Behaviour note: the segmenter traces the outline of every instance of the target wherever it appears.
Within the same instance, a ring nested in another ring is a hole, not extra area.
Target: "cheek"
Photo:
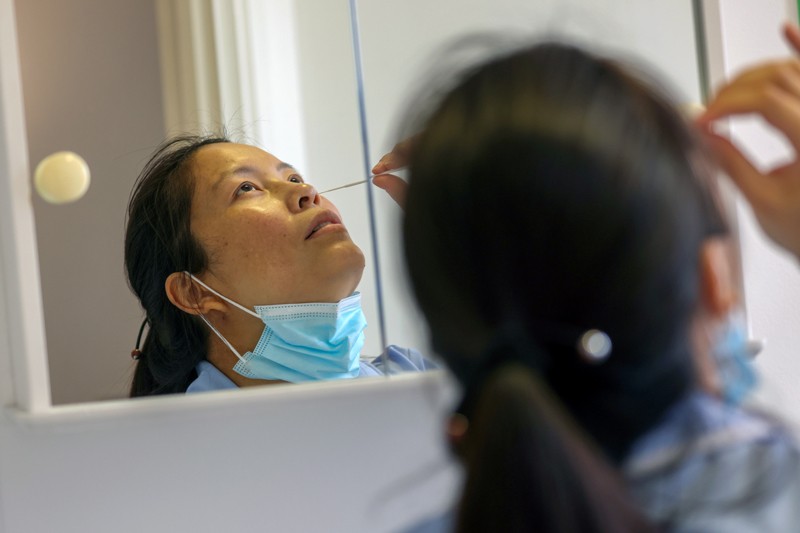
[[[264,273],[265,269],[270,270],[283,268],[292,261],[292,234],[287,220],[279,216],[269,216],[262,213],[245,214],[233,220],[221,221],[216,224],[204,244],[213,263],[218,267],[250,270],[254,268]]]
[[[282,258],[291,255],[292,241],[295,237],[290,230],[290,225],[286,219],[278,216],[262,216],[253,217],[245,222],[246,227],[238,232],[237,241],[242,248],[250,256],[263,260],[267,260],[271,263],[280,263]]]

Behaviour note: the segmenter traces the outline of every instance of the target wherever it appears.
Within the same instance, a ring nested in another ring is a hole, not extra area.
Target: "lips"
[[[341,225],[341,219],[333,212],[329,210],[325,210],[316,216],[314,218],[309,226],[305,239],[307,240],[319,230],[333,224]]]

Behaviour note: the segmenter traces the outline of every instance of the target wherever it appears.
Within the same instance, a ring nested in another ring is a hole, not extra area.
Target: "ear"
[[[701,305],[703,310],[714,318],[722,318],[727,316],[738,303],[738,293],[733,275],[732,260],[733,256],[730,239],[723,237],[710,237],[702,244],[700,255],[700,285]]]
[[[194,315],[205,314],[211,311],[227,311],[227,304],[219,298],[208,291],[198,284],[193,282],[189,276],[182,272],[174,272],[168,276],[165,282],[165,289],[167,296],[171,303],[186,313]]]

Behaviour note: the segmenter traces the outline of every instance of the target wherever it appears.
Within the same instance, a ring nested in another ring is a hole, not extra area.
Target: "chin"
[[[332,251],[343,264],[349,264],[354,268],[359,268],[363,271],[365,267],[365,257],[363,251],[352,241],[348,241],[341,243]]]
[[[330,283],[341,286],[348,296],[356,289],[362,277],[365,267],[365,257],[361,249],[351,242],[337,248],[324,266],[326,277],[330,278]]]

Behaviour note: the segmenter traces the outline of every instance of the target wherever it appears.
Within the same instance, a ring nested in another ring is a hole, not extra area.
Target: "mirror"
[[[86,196],[75,204],[54,206],[34,198],[53,401],[58,404],[126,397],[133,365],[130,356],[142,314],[124,281],[122,244],[126,204],[133,182],[150,154],[168,132],[203,126],[225,126],[295,165],[321,190],[365,178],[349,2],[320,2],[312,0],[252,1],[239,3],[113,0],[76,0],[65,5],[57,0],[16,0],[16,9],[31,166],[53,151],[68,149],[83,155],[92,170],[92,184]],[[462,0],[374,0],[357,2],[370,161],[374,162],[394,144],[397,125],[413,87],[417,86],[432,57],[456,36],[479,31],[533,35],[543,31],[576,38],[594,48],[622,56],[639,58],[658,69],[688,102],[701,100],[691,2],[607,0],[589,6],[580,1]],[[365,187],[359,186],[330,193],[368,262],[360,287],[369,324],[363,355],[381,353],[375,273],[380,272],[387,343],[427,350],[426,330],[411,300],[399,252],[398,207],[380,191],[375,192],[380,267],[373,264]]]
[[[448,55],[447,50],[467,35],[488,34],[496,38],[524,42],[547,36],[561,37],[581,43],[589,49],[641,65],[670,83],[677,98],[686,102],[701,102],[701,84],[694,24],[694,3],[689,0],[674,2],[611,0],[590,3],[578,0],[541,0],[533,3],[516,0],[380,0],[357,0],[363,59],[364,85],[371,161],[376,161],[398,141],[397,133],[417,89],[424,86],[424,79],[464,57],[454,51]],[[425,325],[411,300],[403,269],[398,221],[400,212],[396,205],[383,194],[376,196],[384,300],[392,303],[385,306],[388,343],[426,346]]]
[[[251,2],[171,1],[144,2],[125,0],[72,2],[68,5],[52,0],[16,1],[16,9],[31,168],[52,151],[72,150],[84,156],[92,170],[92,184],[86,196],[71,205],[52,205],[34,197],[53,403],[58,404],[127,397],[133,366],[130,356],[142,318],[141,306],[125,284],[123,254],[125,211],[133,183],[150,155],[168,133],[226,128],[232,138],[260,145],[298,168],[320,191],[354,179],[362,168],[353,69],[349,9],[346,1],[323,3],[305,1]],[[368,257],[372,256],[363,187],[342,190],[333,197],[354,240]],[[368,323],[376,324],[373,271],[368,264],[360,285]],[[380,341],[370,327],[362,354],[380,354]]]

